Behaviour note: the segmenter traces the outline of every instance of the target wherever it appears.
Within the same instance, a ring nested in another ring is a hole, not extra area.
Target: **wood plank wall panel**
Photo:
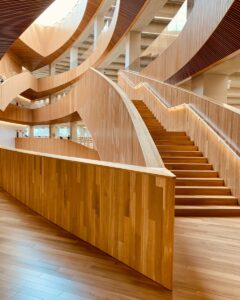
[[[24,31],[54,0],[21,0],[23,1],[15,0],[1,0],[0,13],[0,59],[5,54],[8,49],[12,44]]]
[[[174,84],[183,80],[234,52],[240,48],[240,29],[239,22],[240,2],[237,0],[195,0],[193,9],[185,26],[182,32],[176,40],[155,60],[147,67],[141,73],[148,76]]]
[[[4,149],[0,149],[0,186],[17,199],[52,222],[116,258],[171,290],[172,283],[173,235],[174,209],[174,178],[162,175],[160,171],[143,168],[137,168],[116,164],[93,163],[87,160],[66,160],[58,158]]]
[[[15,138],[15,144],[17,149],[48,153],[58,155],[74,157],[85,158],[99,160],[99,156],[96,150],[89,148],[85,146],[69,140],[64,140],[52,138]]]
[[[240,204],[240,158],[230,149],[208,125],[202,118],[193,111],[189,105],[185,105],[181,92],[172,94],[179,100],[179,103],[171,104],[172,98],[165,94],[161,94],[161,90],[158,90],[160,96],[164,100],[170,103],[171,107],[167,107],[151,89],[151,86],[147,83],[141,83],[136,86],[126,79],[128,78],[120,75],[119,78],[119,83],[122,87],[132,99],[141,99],[148,107],[163,126],[169,131],[185,131],[204,154],[208,158],[209,162],[213,165],[215,170],[219,172],[220,176],[224,179],[225,183],[231,188],[233,195],[237,197]],[[235,123],[237,119],[231,120],[232,124],[228,119],[225,125],[230,127],[228,129],[233,131],[237,134],[236,137],[240,138],[240,127]],[[168,89],[180,90],[181,89],[162,83],[163,89],[166,85],[167,90]],[[220,112],[216,110],[215,113],[217,114]],[[238,123],[240,118],[238,114]],[[205,103],[206,109],[207,107],[207,103]]]
[[[11,47],[11,49],[21,60],[21,61],[26,68],[31,71],[40,68],[45,65],[49,64],[66,51],[77,39],[83,32],[89,23],[93,20],[102,4],[104,0],[88,0],[84,1],[79,1],[70,14],[59,23],[58,23],[53,27],[43,27],[33,23],[14,43]]]

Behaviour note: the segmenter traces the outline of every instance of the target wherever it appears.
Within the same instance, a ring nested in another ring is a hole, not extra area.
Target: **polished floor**
[[[87,244],[78,240],[51,224],[22,205],[4,192],[0,190],[0,300],[33,300],[42,299],[46,300],[107,299],[169,299],[196,300],[200,299],[215,300],[240,299],[240,218],[228,218],[224,219],[218,218],[176,218],[175,231],[174,291],[171,293],[139,274]]]

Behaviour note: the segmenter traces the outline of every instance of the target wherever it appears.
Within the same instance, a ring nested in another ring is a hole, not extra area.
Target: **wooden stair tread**
[[[208,162],[208,158],[203,156],[203,154],[185,132],[180,132],[167,131],[161,123],[148,108],[142,100],[133,100],[133,102],[146,125],[161,156],[166,168],[176,175],[175,200],[176,204],[175,209],[176,216],[240,216],[240,208],[237,198],[231,195],[231,189],[224,185],[224,180],[218,177],[218,172],[214,171],[212,165]]]

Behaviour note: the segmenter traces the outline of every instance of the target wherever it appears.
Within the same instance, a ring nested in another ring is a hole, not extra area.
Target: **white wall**
[[[16,134],[16,130],[23,130],[24,128],[25,127],[21,125],[6,123],[4,122],[0,122],[0,146],[7,147],[15,148],[15,142]]]

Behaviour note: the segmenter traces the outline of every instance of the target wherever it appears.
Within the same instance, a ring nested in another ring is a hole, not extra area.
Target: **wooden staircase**
[[[175,214],[178,216],[240,216],[240,208],[237,198],[231,195],[231,190],[224,185],[224,180],[220,178],[217,172],[213,170],[213,167],[198,149],[186,134],[185,132],[173,132],[167,131],[159,122],[144,103],[142,100],[132,100],[145,123],[157,147],[165,165],[170,171],[176,175],[175,205]]]

